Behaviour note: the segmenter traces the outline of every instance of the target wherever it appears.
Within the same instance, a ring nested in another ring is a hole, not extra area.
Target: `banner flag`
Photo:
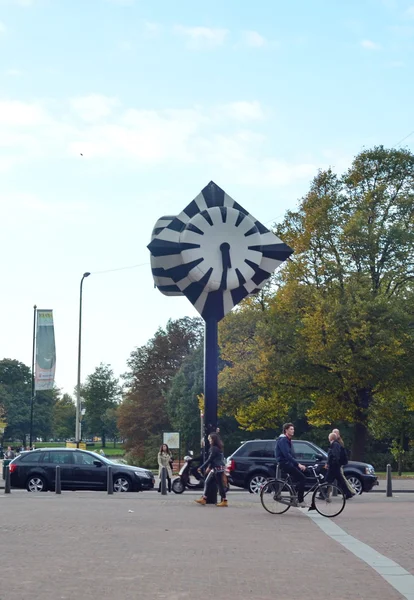
[[[39,310],[38,308],[37,313],[36,357],[35,376],[35,390],[48,390],[53,389],[54,383],[56,358],[54,329],[53,320],[53,310]]]

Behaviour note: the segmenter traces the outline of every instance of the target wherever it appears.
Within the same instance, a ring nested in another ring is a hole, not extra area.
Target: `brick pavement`
[[[414,576],[414,494],[396,494],[391,498],[379,499],[377,495],[371,498],[371,502],[366,501],[362,503],[358,498],[355,505],[349,503],[337,524],[349,534],[374,548],[379,552],[396,562]]]
[[[314,596],[321,600],[334,597],[339,600],[373,600],[379,598],[394,600],[402,597],[371,569],[322,532],[312,521],[295,508],[282,516],[271,516],[262,509],[258,498],[243,492],[231,495],[229,509],[196,506],[192,494],[161,496],[154,492],[108,496],[103,493],[30,494],[15,490],[10,496],[0,495],[0,600],[67,600],[73,597],[126,600],[141,598],[179,600],[207,597],[228,600],[248,598],[253,595],[256,600],[267,600],[288,597],[293,600]],[[350,533],[358,537],[358,530],[367,527],[372,513],[376,529],[386,508],[381,506],[385,500],[377,495],[367,495],[347,505],[345,514],[334,521],[339,525],[354,529]],[[405,516],[414,505],[393,498],[389,519],[396,520],[401,509]]]

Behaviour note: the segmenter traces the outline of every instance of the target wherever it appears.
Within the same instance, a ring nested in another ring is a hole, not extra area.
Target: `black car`
[[[259,493],[261,488],[269,478],[275,477],[276,467],[276,460],[274,454],[276,440],[254,440],[243,443],[228,459],[226,469],[231,484],[248,489],[252,493]],[[344,468],[344,473],[357,494],[370,491],[373,487],[379,483],[373,466],[363,462],[349,461]],[[312,442],[301,440],[292,440],[293,447],[296,457],[300,463],[306,466],[318,463],[323,467],[327,459],[327,453]],[[308,489],[315,482],[309,474]]]
[[[69,490],[107,490],[107,470],[111,465],[113,474],[113,488],[115,492],[139,491],[153,489],[155,481],[152,472],[141,468],[117,463],[97,454],[79,449],[59,448],[44,448],[22,453],[9,464],[11,487],[16,488],[25,488],[31,492],[41,492],[55,489],[56,466],[60,467],[62,489]]]

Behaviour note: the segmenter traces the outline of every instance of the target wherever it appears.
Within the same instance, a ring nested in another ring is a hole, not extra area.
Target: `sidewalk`
[[[288,596],[292,600],[315,597],[319,600],[332,600],[333,595],[343,600],[402,600],[402,596],[371,568],[328,536],[297,508],[281,516],[270,515],[264,511],[257,496],[244,492],[232,495],[227,509],[194,504],[194,495],[170,495],[163,497],[156,493],[106,495],[102,493],[25,494],[0,495],[2,549],[0,557],[2,565],[2,596],[8,600],[68,600],[89,595],[102,599],[135,600],[139,597],[155,600],[189,600],[202,597],[224,600],[239,600],[254,596],[255,600],[271,600]],[[357,529],[361,517],[366,521],[366,536],[372,510],[388,503],[385,499],[367,494],[357,503],[346,508],[347,518],[335,520],[337,524]],[[408,515],[408,502],[391,498],[392,510],[387,509],[387,519],[398,521],[400,508]],[[30,560],[26,561],[21,576],[16,577],[16,557],[25,556],[30,539]],[[397,558],[410,560],[405,550]],[[326,565],[329,565],[329,582],[326,578]],[[393,541],[398,544],[400,539],[394,536]],[[378,526],[379,516],[372,525]]]

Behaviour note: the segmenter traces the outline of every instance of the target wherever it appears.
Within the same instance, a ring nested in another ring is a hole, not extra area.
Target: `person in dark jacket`
[[[337,438],[337,442],[341,445],[341,458],[340,465],[341,463],[340,469],[343,479],[345,482],[348,490],[353,497],[355,495],[355,491],[353,487],[345,476],[343,467],[348,464],[348,460],[350,456],[350,452],[346,448],[340,433],[339,429],[332,429],[332,433],[336,434]]]
[[[283,427],[283,434],[278,438],[275,449],[275,457],[282,471],[290,475],[296,486],[298,497],[298,506],[305,507],[304,498],[304,493],[306,478],[304,474],[306,467],[298,462],[294,454],[291,441],[294,435],[294,425],[291,423],[286,423]]]
[[[332,432],[329,435],[330,448],[329,446],[327,466],[328,470],[326,478],[326,483],[332,483],[336,480],[338,486],[343,492],[346,498],[349,499],[355,495],[350,491],[342,471],[341,470],[341,447],[336,434]]]
[[[228,505],[226,497],[226,489],[223,482],[223,477],[225,469],[225,464],[223,450],[223,445],[221,440],[217,433],[211,433],[208,438],[210,448],[208,457],[204,464],[199,467],[198,471],[201,472],[205,469],[207,469],[208,473],[205,479],[203,496],[194,502],[202,505],[206,504],[208,491],[209,487],[213,481],[216,481],[222,501],[216,505],[219,507],[227,507]]]

